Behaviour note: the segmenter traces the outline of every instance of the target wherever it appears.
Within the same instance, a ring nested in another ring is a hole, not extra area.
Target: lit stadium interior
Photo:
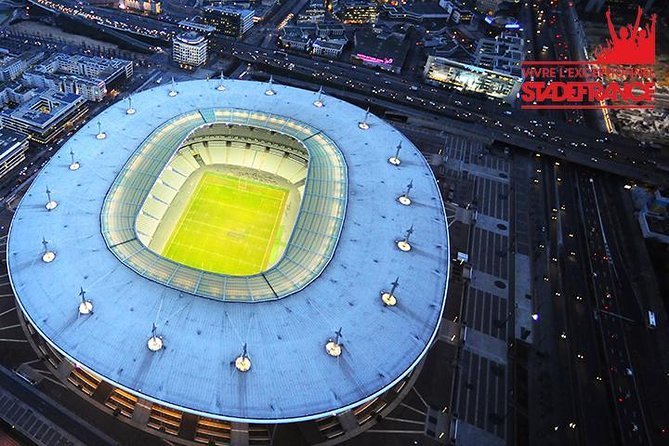
[[[153,88],[134,95],[132,114],[122,101],[112,105],[72,136],[41,170],[18,206],[9,229],[7,255],[9,276],[25,331],[33,348],[44,356],[55,377],[100,410],[175,444],[270,445],[279,426],[303,444],[336,444],[361,433],[398,405],[411,389],[429,348],[437,337],[446,299],[450,260],[447,222],[439,187],[424,157],[406,137],[381,119],[349,103],[310,91],[275,84],[270,96],[264,83],[225,79],[224,84],[203,80]]]
[[[137,217],[136,228],[140,241],[157,253],[177,262],[207,271],[238,276],[257,274],[274,265],[284,252],[292,231],[305,187],[308,161],[308,152],[298,141],[288,136],[260,128],[217,124],[196,129],[184,142],[160,174],[150,191]]]

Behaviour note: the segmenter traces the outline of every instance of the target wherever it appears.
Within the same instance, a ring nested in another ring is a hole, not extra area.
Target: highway
[[[533,114],[516,110],[495,100],[475,98],[455,91],[423,85],[397,76],[378,72],[344,62],[322,61],[266,49],[259,45],[241,42],[219,36],[211,36],[212,43],[223,48],[226,52],[240,60],[265,67],[269,70],[290,72],[294,76],[309,79],[316,84],[345,89],[388,100],[442,116],[448,116],[470,123],[483,123],[493,138],[533,152],[538,152],[594,169],[611,173],[640,182],[663,186],[669,185],[669,160],[652,149],[641,147],[637,141],[614,134],[607,134],[590,129],[584,126],[558,122]],[[49,11],[83,18],[120,31],[168,42],[178,29],[175,24],[96,8],[84,10],[75,3],[56,3],[49,0],[28,0]],[[283,5],[268,24],[270,28],[288,11],[294,12],[302,1]],[[269,38],[260,44],[270,44]]]
[[[456,119],[468,124],[483,124],[490,137],[502,142],[595,169],[608,172],[638,181],[661,185],[669,184],[669,162],[651,149],[643,150],[636,141],[616,135],[594,131],[584,126],[555,122],[525,111],[517,111],[492,100],[481,100],[439,88],[409,83],[408,80],[353,65],[324,61],[316,61],[278,51],[267,50],[241,42],[228,42],[227,48],[233,56],[248,63],[260,65],[271,71],[288,72],[293,76],[311,80],[315,84],[336,87],[411,107],[424,112]]]
[[[597,309],[595,313],[600,331],[605,361],[608,366],[607,377],[617,416],[621,444],[638,445],[649,444],[650,440],[635,374],[630,355],[628,341],[624,324],[629,323],[630,319],[622,315],[620,300],[633,298],[627,286],[621,279],[617,265],[621,260],[615,257],[610,244],[611,228],[604,226],[600,209],[602,200],[598,177],[580,176],[577,182],[584,228],[587,235],[588,258]]]
[[[316,85],[334,86],[400,104],[440,116],[448,116],[470,124],[479,123],[485,125],[490,136],[498,141],[572,162],[590,168],[611,173],[640,182],[664,186],[669,184],[669,159],[656,151],[640,146],[637,141],[617,135],[603,133],[572,122],[562,123],[525,111],[516,110],[495,100],[475,98],[452,90],[428,86],[398,76],[367,69],[350,63],[311,59],[265,48],[261,46],[214,35],[211,39],[212,43],[238,59],[252,64],[264,66],[269,71],[289,72],[292,76],[308,79]],[[95,8],[85,11],[75,2],[56,3],[49,0],[28,0],[49,11],[83,18],[120,31],[168,42],[178,28],[172,23]],[[288,11],[293,12],[303,2],[286,2],[274,16],[266,29],[271,28]],[[272,39],[265,39],[261,44],[270,45]],[[573,120],[579,120],[577,113]]]

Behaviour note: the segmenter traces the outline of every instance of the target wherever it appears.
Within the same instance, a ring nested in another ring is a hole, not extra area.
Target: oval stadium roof
[[[71,137],[43,168],[20,203],[10,228],[7,251],[10,279],[22,311],[40,334],[72,361],[129,392],[164,405],[210,417],[250,423],[290,422],[317,418],[346,410],[383,393],[408,374],[424,356],[436,335],[444,306],[449,268],[448,228],[438,186],[423,156],[401,133],[371,114],[366,131],[358,125],[366,116],[362,109],[331,97],[323,97],[324,107],[313,106],[317,93],[274,84],[275,95],[265,95],[266,83],[225,80],[225,91],[217,90],[218,81],[194,81],[176,84],[179,95],[169,96],[169,84],[133,95],[134,114],[127,114],[124,101],[111,106]],[[155,129],[179,114],[213,108],[245,110],[290,119],[318,129],[342,151],[348,175],[348,194],[341,233],[330,262],[309,285],[280,300],[249,303],[217,301],[177,290],[135,272],[109,250],[101,231],[101,215],[105,196],[128,160]],[[337,358],[327,355],[325,344],[341,326],[343,353]],[[380,297],[398,276],[397,306],[385,307]],[[246,343],[253,367],[243,374],[233,365]],[[154,353],[146,347],[154,322],[165,347]],[[89,315],[78,314],[81,287],[95,307]],[[396,246],[413,224],[410,251],[404,252]],[[43,236],[56,256],[52,263],[43,262]],[[397,202],[412,180],[410,207]],[[402,142],[399,166],[387,162]],[[74,152],[81,168],[70,171],[70,151]],[[47,188],[58,207],[46,210]],[[107,138],[96,139],[98,119]]]

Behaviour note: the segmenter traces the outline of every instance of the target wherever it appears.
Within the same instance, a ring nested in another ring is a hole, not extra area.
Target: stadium
[[[178,444],[259,445],[268,444],[336,444],[363,432],[399,404],[417,376],[426,353],[437,336],[445,302],[449,270],[448,227],[439,188],[425,159],[409,140],[379,118],[349,103],[315,92],[269,83],[228,80],[201,80],[152,88],[112,105],[70,138],[39,174],[17,208],[8,234],[7,259],[10,279],[29,341],[63,383],[101,410],[146,431]]]

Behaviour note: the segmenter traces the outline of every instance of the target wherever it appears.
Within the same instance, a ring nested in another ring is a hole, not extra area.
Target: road
[[[215,46],[223,47],[228,53],[243,61],[264,66],[271,70],[289,72],[294,76],[306,78],[317,84],[334,85],[378,98],[382,98],[440,115],[450,116],[468,123],[483,123],[490,134],[499,141],[509,143],[527,150],[536,151],[594,169],[613,173],[622,177],[658,185],[669,185],[669,159],[655,151],[642,147],[634,140],[617,135],[604,133],[581,126],[576,126],[547,119],[540,115],[517,111],[496,101],[476,98],[440,88],[418,85],[404,78],[388,74],[384,74],[342,62],[320,62],[304,57],[276,53],[261,46],[232,40],[215,35],[210,39]],[[120,22],[118,14],[95,9],[90,12],[83,11],[75,2],[56,3],[46,0],[29,0],[48,10],[97,22],[102,26],[110,26],[122,32],[168,41],[177,29],[176,24],[143,17],[124,15],[124,20]],[[282,13],[297,8],[301,2],[288,3],[270,21],[270,28],[278,20],[282,20]]]
[[[604,226],[601,213],[601,192],[599,178],[580,175],[577,184],[581,207],[581,211],[584,230],[587,234],[588,264],[591,271],[593,292],[597,306],[596,315],[601,336],[605,361],[608,366],[608,381],[611,393],[615,400],[614,406],[618,421],[620,440],[623,444],[638,445],[650,443],[649,433],[629,350],[628,341],[624,325],[631,320],[621,315],[620,299],[628,299],[632,297],[619,272],[620,259],[615,257],[609,242],[612,229]]]
[[[0,387],[10,392],[16,397],[36,410],[46,417],[60,428],[67,431],[79,439],[85,444],[90,445],[110,446],[119,444],[71,413],[54,401],[46,397],[29,385],[16,377],[12,372],[1,366],[0,367]]]
[[[580,126],[576,126],[549,120],[540,116],[503,107],[497,101],[487,100],[482,101],[454,92],[427,86],[412,85],[405,79],[352,65],[343,68],[341,63],[320,62],[298,56],[267,50],[240,42],[229,42],[227,48],[234,56],[249,63],[263,66],[270,70],[288,72],[294,77],[308,79],[316,85],[332,85],[345,90],[360,93],[397,104],[406,105],[418,110],[440,116],[445,116],[473,125],[483,125],[490,137],[502,142],[595,169],[610,172],[623,177],[660,185],[669,183],[669,161],[662,155],[649,149],[641,149],[636,141],[616,135],[609,135]]]

